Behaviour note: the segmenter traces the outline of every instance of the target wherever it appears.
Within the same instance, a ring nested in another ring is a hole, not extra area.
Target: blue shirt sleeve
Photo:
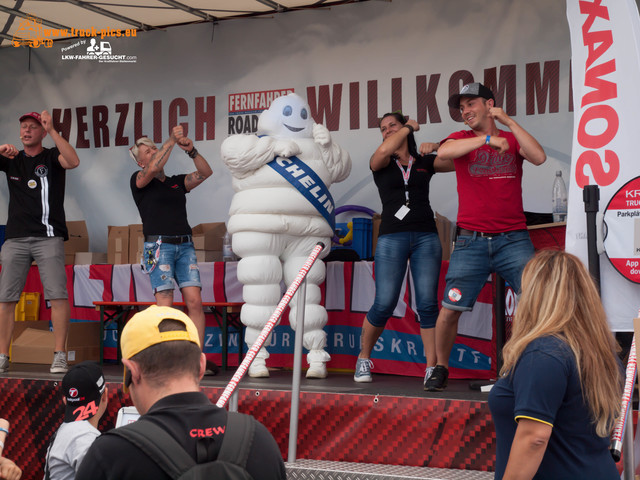
[[[566,363],[554,356],[539,350],[534,350],[529,352],[525,351],[515,369],[513,379],[513,385],[515,397],[514,414],[514,420],[524,417],[547,423],[553,426],[558,411],[561,406],[568,386],[569,372]]]

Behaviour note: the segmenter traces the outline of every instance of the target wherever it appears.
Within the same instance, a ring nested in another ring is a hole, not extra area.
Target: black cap
[[[495,100],[493,92],[482,84],[477,82],[464,85],[460,92],[460,93],[452,95],[448,100],[448,104],[450,108],[458,109],[460,106],[460,97],[481,97],[487,99],[491,99]]]
[[[66,406],[64,420],[65,423],[83,420],[87,420],[96,414],[100,403],[100,399],[105,389],[105,381],[101,367],[96,362],[86,361],[71,367],[62,379],[62,387],[63,393],[66,399]]]

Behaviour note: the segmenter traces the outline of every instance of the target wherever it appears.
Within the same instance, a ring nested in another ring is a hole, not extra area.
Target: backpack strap
[[[253,417],[235,412],[228,412],[226,428],[219,454],[217,459],[230,462],[246,469],[246,464],[254,441],[255,425]]]
[[[126,426],[110,430],[107,434],[114,434],[124,438],[144,452],[150,458],[168,475],[173,479],[179,478],[183,473],[196,464],[194,460],[174,438],[166,431],[152,422],[141,419]]]

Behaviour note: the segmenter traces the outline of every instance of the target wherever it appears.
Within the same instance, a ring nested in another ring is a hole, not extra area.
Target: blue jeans
[[[201,287],[201,284],[197,260],[194,247],[192,242],[177,244],[161,243],[158,254],[157,255],[158,245],[156,242],[145,242],[143,258],[145,269],[149,274],[152,288],[154,294],[161,291],[170,290],[174,290],[174,279],[180,289],[192,286]],[[148,261],[152,257],[157,260]]]
[[[483,238],[474,233],[472,236],[458,235],[451,257],[449,268],[446,277],[446,285],[442,305],[447,308],[458,311],[471,311],[476,300],[490,273],[495,272],[502,276],[517,293],[520,289],[522,272],[526,264],[535,253],[527,230],[519,230],[488,238]]]
[[[375,283],[376,289],[374,302],[367,315],[367,319],[373,326],[384,327],[387,321],[392,314],[398,302],[400,292],[407,268],[407,261],[409,261],[415,292],[417,309],[419,315],[421,328],[434,328],[439,311],[437,294],[439,275],[442,258],[442,250],[438,235],[434,233],[422,232],[398,232],[384,235],[378,238],[375,254]]]

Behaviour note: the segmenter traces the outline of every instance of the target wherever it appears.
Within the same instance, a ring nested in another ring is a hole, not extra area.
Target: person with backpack
[[[279,446],[266,427],[250,416],[226,411],[211,403],[199,386],[206,367],[206,360],[201,351],[197,328],[186,314],[171,307],[152,306],[133,316],[123,329],[121,341],[122,360],[125,367],[124,390],[129,392],[134,405],[142,416],[135,422],[106,432],[95,441],[87,453],[76,476],[76,480],[146,480],[201,478],[285,480],[286,473]]]

